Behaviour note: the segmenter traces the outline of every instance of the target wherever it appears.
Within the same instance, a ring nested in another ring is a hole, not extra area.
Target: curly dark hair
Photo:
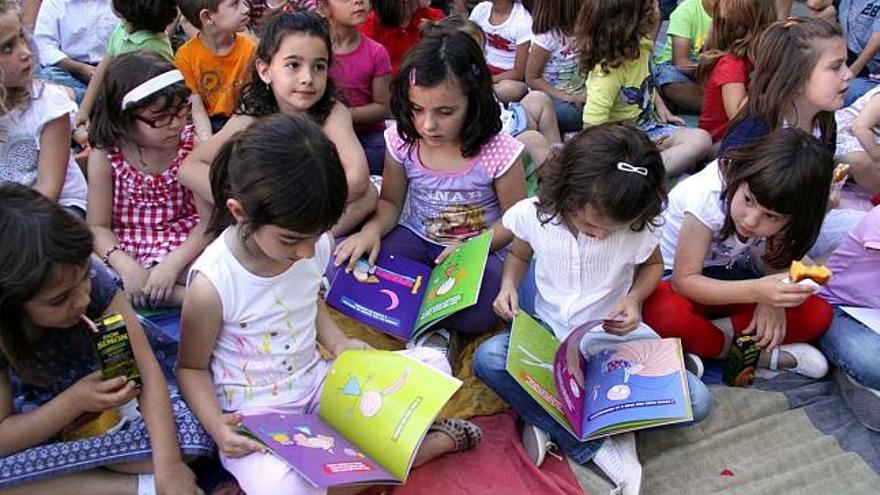
[[[303,34],[320,38],[326,44],[328,62],[332,61],[332,43],[328,21],[317,13],[305,11],[291,13],[283,12],[273,15],[263,29],[261,38],[255,54],[255,59],[269,65],[285,37],[292,34]],[[254,63],[250,79],[241,89],[235,113],[258,117],[276,113],[280,110],[276,97],[271,87],[262,81]],[[328,75],[324,95],[309,109],[309,113],[318,123],[322,125],[331,112],[337,100],[335,87],[331,78]]]
[[[155,77],[176,69],[171,63],[153,52],[141,51],[134,51],[117,56],[108,64],[105,78],[90,115],[89,134],[89,142],[93,147],[107,149],[118,145],[120,140],[132,140],[137,116],[140,112],[160,101],[162,106],[155,112],[159,114],[179,108],[190,96],[190,91],[182,80],[150,95],[122,110],[122,102],[126,94],[141,84]]]
[[[747,184],[757,203],[766,208],[789,217],[789,221],[781,231],[767,240],[768,249],[762,259],[771,268],[784,268],[794,260],[802,258],[817,239],[826,212],[834,164],[832,152],[812,135],[796,128],[786,128],[777,130],[755,141],[725,152],[719,159],[724,185],[721,195],[728,213],[720,236],[723,240],[735,234],[735,227],[729,213],[734,196],[742,184]]]
[[[632,231],[639,232],[650,226],[654,228],[659,227],[659,217],[667,201],[665,186],[665,170],[659,150],[643,131],[631,126],[619,124],[603,124],[587,128],[569,141],[538,170],[538,219],[545,224],[551,221],[564,222],[588,205],[605,217],[616,222],[629,224]],[[645,170],[646,174],[619,169],[620,162]]]
[[[144,30],[154,32],[163,32],[167,26],[176,19],[178,11],[176,0],[113,0],[112,5],[115,12],[135,31]]]
[[[435,34],[425,37],[408,51],[403,60],[398,74],[391,82],[391,112],[398,119],[397,131],[403,141],[410,146],[421,138],[414,125],[412,104],[409,97],[409,88],[413,85],[431,88],[450,80],[458,82],[468,101],[465,123],[460,132],[462,156],[470,158],[477,155],[484,144],[501,131],[500,107],[494,93],[491,75],[484,58],[482,50],[471,36],[463,31],[440,30]]]
[[[586,73],[592,71],[596,65],[600,65],[602,71],[606,73],[611,69],[619,67],[626,61],[638,59],[640,55],[640,44],[642,39],[654,37],[660,17],[656,7],[656,0],[589,0],[583,2],[575,26],[576,48],[580,54],[580,68]]]

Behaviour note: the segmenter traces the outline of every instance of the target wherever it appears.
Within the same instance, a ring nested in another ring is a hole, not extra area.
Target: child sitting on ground
[[[330,67],[330,75],[344,102],[351,110],[355,132],[365,152],[371,175],[381,175],[385,160],[384,122],[389,116],[391,65],[387,50],[379,43],[360,33],[358,27],[365,22],[369,13],[369,0],[321,0],[319,7],[322,13],[329,21],[334,42],[334,59]]]
[[[501,287],[493,305],[496,313],[509,322],[521,309],[534,313],[560,341],[573,331],[589,322],[606,321],[587,333],[580,345],[588,357],[611,345],[632,340],[660,338],[641,319],[642,304],[658,284],[664,270],[659,245],[660,214],[666,200],[664,167],[658,150],[642,131],[620,125],[592,126],[571,140],[538,171],[540,179],[537,198],[528,198],[511,207],[503,218],[504,225],[515,237],[504,265]],[[544,430],[577,463],[595,462],[627,494],[639,494],[641,467],[636,456],[634,433],[627,433],[589,442],[579,442],[518,385],[506,369],[510,332],[489,339],[478,347],[474,359],[474,373],[507,402],[528,425],[523,435],[545,437]],[[712,395],[698,377],[688,373],[687,378],[695,423],[708,416]],[[534,264],[534,280],[525,275]],[[545,445],[545,441],[527,441],[527,445]]]
[[[242,32],[246,29],[248,8],[244,0],[177,0],[182,14],[200,33],[181,46],[175,57],[175,65],[184,75],[186,83],[192,92],[192,117],[198,139],[203,142],[220,130],[233,112],[241,87],[248,79],[255,51],[255,42]]]
[[[486,36],[485,52],[486,60],[492,74],[495,92],[502,104],[520,100],[529,90],[524,81],[532,34],[532,16],[520,0],[491,0],[478,3],[470,13],[470,20],[480,26]]]
[[[376,0],[372,3],[373,9],[365,23],[360,26],[361,33],[383,45],[386,49],[389,55],[392,67],[392,74],[397,74],[399,66],[405,53],[421,39],[420,28],[424,22],[441,20],[446,15],[440,10],[429,6],[430,2],[426,0]]]
[[[388,152],[379,203],[375,213],[359,232],[344,240],[336,250],[336,266],[347,264],[349,270],[364,255],[374,264],[381,246],[385,254],[401,256],[432,265],[441,261],[461,243],[489,229],[494,233],[477,303],[444,319],[441,324],[448,329],[471,334],[489,331],[497,320],[489,308],[499,288],[503,250],[512,237],[501,225],[501,216],[507,209],[525,196],[524,168],[520,159],[524,145],[501,131],[500,110],[492,88],[491,76],[483,60],[482,50],[469,35],[461,31],[443,32],[425,38],[409,51],[398,75],[392,82],[392,112],[397,120],[397,126],[387,129],[385,135]]]
[[[711,14],[718,0],[684,0],[671,13],[666,34],[666,39],[661,51],[655,58],[653,72],[656,85],[661,95],[678,109],[695,113],[700,112],[702,107],[703,89],[696,76],[698,58],[709,34],[712,23]]]
[[[42,0],[34,29],[35,44],[39,55],[38,60],[42,67],[39,75],[41,79],[72,88],[77,103],[82,102],[88,84],[94,73],[99,62],[104,58],[108,42],[119,21],[112,9],[110,0],[79,1],[59,0]]]
[[[94,149],[89,158],[89,202],[87,218],[95,236],[95,253],[122,278],[127,296],[135,306],[181,306],[185,291],[185,270],[207,244],[192,192],[179,183],[178,174],[181,163],[193,149],[194,129],[185,123],[190,109],[189,92],[180,73],[168,62],[153,53],[138,51],[117,56],[108,66],[103,91],[98,97],[89,132]]]
[[[656,0],[592,0],[584,3],[579,15],[577,37],[581,68],[588,72],[586,87],[587,99],[584,109],[583,119],[586,126],[608,123],[628,122],[637,124],[660,148],[667,174],[670,178],[692,169],[709,155],[712,140],[704,130],[680,127],[684,122],[668,110],[662,98],[655,92],[650,67],[653,45],[651,38],[656,29],[658,16]]]
[[[875,98],[880,92],[879,85],[858,99],[851,105],[835,112],[835,116],[838,128],[836,159],[850,165],[850,175],[861,185],[874,194],[880,194],[880,98]]]
[[[19,11],[10,0],[0,0],[0,37],[3,41],[0,101],[0,182],[11,181],[33,188],[51,200],[55,201],[80,218],[84,218],[86,209],[87,185],[82,171],[73,159],[70,148],[72,117],[77,107],[61,87],[33,80],[33,59],[27,35],[21,24]]]
[[[368,349],[364,342],[346,337],[335,323],[319,293],[322,277],[331,257],[333,238],[327,231],[337,223],[346,206],[347,179],[333,144],[308,116],[275,115],[260,120],[225,143],[210,170],[215,209],[212,224],[218,236],[193,266],[182,315],[179,378],[185,398],[218,445],[221,463],[236,479],[244,492],[251,494],[312,495],[328,493],[313,486],[281,459],[266,451],[265,446],[237,431],[242,416],[269,412],[306,413],[315,411],[330,364],[317,350],[318,342],[334,357],[349,349]],[[414,459],[415,467],[447,453],[471,449],[480,442],[481,432],[475,424],[459,419],[445,419],[434,422]],[[423,348],[403,352],[449,374],[449,366],[441,353]]]

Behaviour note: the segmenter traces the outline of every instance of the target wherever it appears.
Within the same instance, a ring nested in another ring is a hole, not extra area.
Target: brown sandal
[[[445,419],[436,420],[429,429],[429,433],[435,431],[443,433],[450,437],[454,441],[455,447],[454,452],[460,452],[470,450],[479,445],[482,439],[482,433],[480,428],[475,424],[467,420],[455,418],[443,418]]]

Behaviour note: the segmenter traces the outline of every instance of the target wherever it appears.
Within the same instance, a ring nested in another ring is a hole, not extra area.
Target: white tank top
[[[194,264],[189,275],[191,281],[197,272],[203,274],[217,290],[222,304],[222,326],[213,351],[211,370],[217,396],[223,411],[234,411],[252,407],[277,406],[297,403],[311,393],[326,374],[327,364],[320,356],[316,347],[316,331],[317,301],[320,282],[330,258],[331,244],[326,234],[317,242],[313,258],[299,260],[283,273],[272,277],[261,277],[247,270],[234,255],[225,240],[228,229],[209,245]]]

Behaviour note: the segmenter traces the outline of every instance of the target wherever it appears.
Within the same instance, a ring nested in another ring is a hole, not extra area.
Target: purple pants
[[[439,325],[448,329],[462,333],[475,334],[483,333],[492,329],[498,320],[493,310],[493,303],[500,289],[503,259],[499,252],[489,254],[477,302],[475,305],[449,316],[442,320]],[[402,256],[433,267],[435,258],[443,251],[444,246],[423,239],[405,227],[398,225],[382,239],[382,251],[387,254]]]

